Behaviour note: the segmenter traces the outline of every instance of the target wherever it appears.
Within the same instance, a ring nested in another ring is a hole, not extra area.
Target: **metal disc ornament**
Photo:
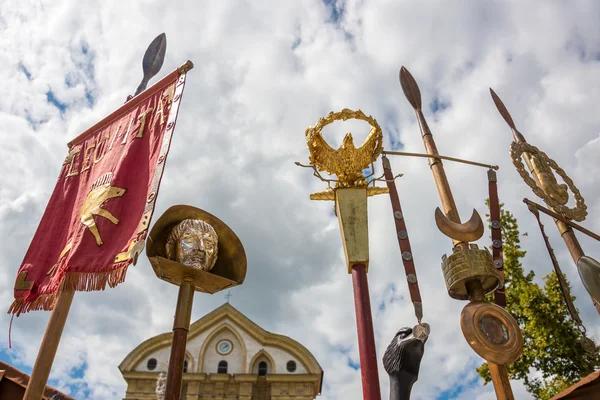
[[[512,316],[501,307],[491,303],[475,301],[468,304],[463,308],[460,321],[462,332],[469,344],[476,353],[487,361],[501,365],[507,365],[513,363],[521,356],[523,348],[523,337],[518,325]]]
[[[578,259],[577,264],[578,272],[584,286],[592,298],[598,303],[600,303],[600,263],[594,259],[588,256],[583,256]]]
[[[588,356],[592,357],[596,355],[597,353],[597,348],[593,340],[592,340],[585,336],[583,336],[580,340],[581,343],[584,350]]]

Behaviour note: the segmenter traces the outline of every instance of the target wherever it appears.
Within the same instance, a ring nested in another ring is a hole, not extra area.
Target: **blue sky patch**
[[[353,361],[349,356],[347,365],[353,369],[355,370],[359,370],[360,368],[360,363]]]
[[[450,106],[450,104],[443,101],[440,97],[436,96],[432,102],[429,105],[430,110],[434,113],[442,112]]]
[[[25,67],[23,63],[20,63],[19,66],[19,70],[20,70],[25,74],[26,78],[30,81],[32,76],[28,69]]]
[[[46,94],[47,98],[47,101],[52,104],[60,110],[61,114],[65,112],[67,108],[67,104],[62,103],[57,99],[51,89]]]
[[[329,19],[332,23],[337,24],[340,22],[343,16],[344,10],[343,4],[339,4],[342,3],[335,0],[323,0],[324,4],[328,7],[330,11],[330,15]]]

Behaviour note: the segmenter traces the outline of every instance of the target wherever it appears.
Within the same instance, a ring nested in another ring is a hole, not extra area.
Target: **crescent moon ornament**
[[[463,242],[474,242],[478,240],[483,236],[484,230],[484,224],[478,212],[474,209],[471,218],[466,222],[461,224],[452,221],[446,217],[439,207],[435,211],[435,219],[438,229],[447,236],[455,240]]]

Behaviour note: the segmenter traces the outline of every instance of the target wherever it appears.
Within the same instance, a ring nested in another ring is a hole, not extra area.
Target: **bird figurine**
[[[308,127],[306,131],[306,139],[310,154],[310,161],[318,170],[337,175],[338,181],[336,187],[368,186],[368,183],[363,173],[378,157],[383,149],[383,138],[381,129],[371,117],[367,117],[360,111],[354,112],[345,108],[341,113],[330,113],[327,117],[323,118],[314,126]],[[370,133],[361,146],[357,148],[351,133],[347,133],[343,139],[341,146],[336,150],[327,143],[321,133],[323,127],[337,119],[347,120],[351,118],[358,118],[368,121],[371,125]]]
[[[390,400],[409,400],[412,388],[414,384],[418,379],[418,375],[422,358],[424,354],[424,347],[430,332],[430,328],[428,324],[424,323],[418,325],[413,328],[405,327],[401,328],[396,334],[384,353],[383,360],[384,367],[390,378]]]

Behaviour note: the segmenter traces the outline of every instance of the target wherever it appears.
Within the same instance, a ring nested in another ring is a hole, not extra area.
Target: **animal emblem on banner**
[[[115,225],[118,225],[119,221],[116,217],[102,207],[106,201],[117,197],[121,197],[125,194],[126,189],[110,186],[113,176],[112,172],[108,172],[100,177],[93,183],[89,192],[85,199],[80,212],[80,222],[87,227],[94,236],[98,246],[102,246],[103,242],[101,236],[96,224],[95,217],[97,216],[106,218]]]
[[[90,230],[94,237],[97,245],[100,246],[104,243],[101,236],[95,221],[96,216],[104,217],[110,221],[115,225],[119,225],[119,219],[115,217],[112,213],[102,208],[106,201],[117,197],[121,197],[125,194],[126,189],[111,186],[113,176],[113,172],[107,172],[98,178],[92,185],[82,205],[80,212],[80,222]],[[73,239],[70,239],[59,255],[57,263],[48,271],[47,275],[52,275],[56,272],[60,261],[69,251],[73,246]]]

